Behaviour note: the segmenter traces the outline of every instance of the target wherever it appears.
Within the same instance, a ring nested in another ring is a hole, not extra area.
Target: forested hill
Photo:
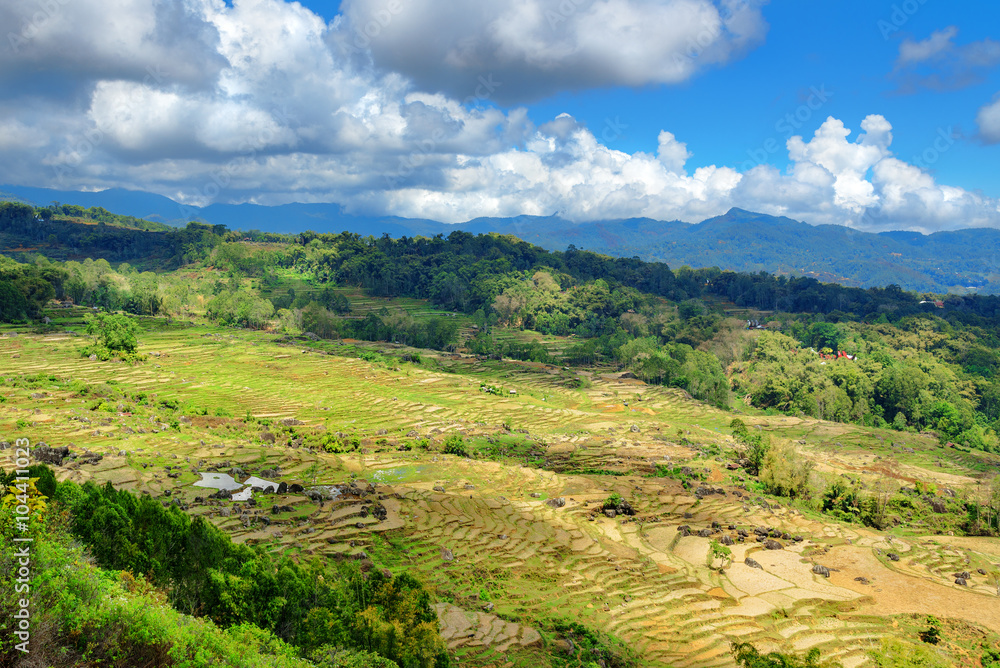
[[[0,257],[0,322],[41,321],[51,299],[70,300],[75,304],[143,315],[199,312],[218,324],[319,337],[384,341],[440,350],[462,348],[483,358],[503,357],[575,365],[615,365],[650,383],[678,386],[696,398],[724,407],[729,405],[733,388],[752,407],[902,430],[936,430],[944,441],[990,452],[1000,447],[1000,342],[1000,296],[935,296],[906,292],[896,285],[865,289],[820,282],[812,278],[670,267],[633,258],[612,258],[575,248],[553,253],[509,235],[452,232],[447,236],[400,238],[306,232],[294,235],[234,231],[198,223],[163,233],[43,219],[37,210],[23,204],[0,203],[0,234],[51,242],[53,224],[90,230],[77,241],[100,258],[54,262],[40,254],[17,254],[22,263]],[[357,304],[374,300],[418,300],[447,315],[421,320],[387,306],[355,312]],[[555,337],[559,345],[550,350],[537,337]],[[197,289],[191,281],[200,272],[208,273]],[[468,331],[458,337],[459,321],[464,319]],[[171,273],[141,270],[183,268]],[[105,260],[117,255],[118,269]]]
[[[1000,231],[992,229],[963,230],[925,235],[913,232],[866,233],[835,225],[815,226],[785,218],[732,209],[726,214],[694,225],[639,219],[595,222],[577,225],[540,225],[535,231],[522,224],[518,236],[549,249],[570,243],[579,247],[616,256],[636,256],[648,260],[662,261],[672,266],[717,266],[726,270],[812,276],[823,281],[865,287],[895,284],[916,290],[998,293],[1000,288],[997,275],[1000,271]]]
[[[912,232],[863,233],[841,226],[816,226],[786,218],[733,209],[723,215],[695,224],[647,219],[608,220],[576,224],[557,217],[478,218],[455,226],[431,220],[350,214],[337,204],[292,204],[270,207],[248,204],[215,204],[202,208],[185,206],[159,195],[116,189],[94,194],[0,185],[0,193],[43,207],[55,201],[89,207],[103,207],[128,216],[182,226],[193,219],[234,229],[290,234],[311,230],[334,233],[346,231],[379,237],[385,233],[394,238],[447,234],[456,229],[474,233],[496,232],[513,235],[550,250],[564,251],[569,245],[607,255],[665,262],[671,266],[714,267],[737,272],[763,272],[810,277],[851,286],[868,287],[896,284],[911,291],[1000,293],[1000,230],[972,229],[923,235]]]

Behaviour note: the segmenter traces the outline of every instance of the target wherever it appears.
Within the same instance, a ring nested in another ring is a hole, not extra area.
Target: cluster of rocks
[[[728,531],[733,533],[724,533],[724,529],[720,522],[713,522],[711,527],[698,530],[693,529],[688,525],[680,525],[677,530],[684,536],[696,535],[700,537],[712,537],[719,534],[724,534],[717,540],[724,545],[732,545],[737,542],[742,543],[746,541],[751,537],[751,533],[732,524],[728,525]],[[755,540],[763,545],[766,549],[773,550],[783,549],[784,545],[774,539],[779,538],[788,541],[801,542],[804,538],[800,536],[794,536],[776,529],[765,527],[757,527],[752,530]]]
[[[272,486],[262,487],[254,484],[251,488],[255,494],[269,494],[273,493],[282,494],[299,494],[305,492],[304,487],[297,483],[288,484],[283,481],[278,484],[276,491]],[[219,500],[231,499],[236,490],[221,489],[207,497],[210,499],[221,499]],[[254,500],[251,497],[250,501]]]
[[[960,572],[957,572],[953,574],[955,584],[962,586],[968,586],[969,582],[972,578],[972,574],[968,571],[964,571]],[[979,568],[976,572],[980,575],[986,575],[986,570]]]
[[[613,518],[620,516],[635,516],[635,510],[626,499],[621,499],[617,504],[612,506],[609,502],[605,502],[601,507],[602,512],[606,517]]]
[[[85,450],[80,453],[71,452],[69,446],[51,447],[41,440],[33,447],[31,452],[32,456],[37,462],[54,466],[63,466],[66,460],[70,460],[70,464],[66,464],[68,468],[75,468],[81,465],[95,465],[103,460],[103,455]],[[9,443],[5,441],[0,444],[0,449],[6,449],[10,447]]]

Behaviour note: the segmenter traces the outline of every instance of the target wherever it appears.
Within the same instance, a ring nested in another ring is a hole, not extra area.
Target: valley
[[[760,493],[742,470],[730,470],[738,445],[729,434],[733,414],[690,399],[679,389],[651,386],[610,369],[568,370],[559,366],[411,349],[391,344],[294,340],[268,334],[148,318],[141,351],[150,358],[134,366],[79,357],[85,339],[65,333],[41,335],[6,327],[0,342],[0,376],[6,380],[0,422],[3,433],[69,448],[73,456],[54,468],[59,479],[112,484],[204,516],[235,540],[304,559],[369,559],[381,567],[417,575],[433,593],[442,635],[459,666],[537,666],[558,659],[573,641],[556,623],[565,619],[619,639],[639,657],[639,666],[731,666],[730,642],[750,641],[763,650],[799,652],[815,647],[845,666],[869,665],[868,652],[886,637],[914,638],[927,614],[948,624],[942,649],[960,666],[979,643],[1000,637],[1000,607],[985,574],[1000,560],[997,540],[922,532],[919,524],[883,531],[837,521],[802,503]],[[931,438],[877,429],[785,416],[769,416],[753,410],[740,416],[747,424],[816,464],[814,475],[937,485],[940,494],[967,498],[981,490],[987,476]],[[193,485],[207,471],[261,476],[303,486],[302,493],[254,494],[252,504],[205,498],[210,491]],[[635,515],[606,514],[601,505],[613,493],[628,501]],[[733,539],[729,559],[711,558],[710,544],[725,537]],[[446,440],[458,434],[472,457],[444,454]],[[766,549],[754,529],[773,535],[781,549]],[[336,446],[316,447],[319,434],[335,434]],[[971,573],[966,587],[953,583],[959,570]],[[484,386],[503,387],[501,396],[482,391]],[[814,564],[830,569],[828,577],[812,572]],[[656,477],[677,468],[679,477]],[[421,362],[403,361],[417,352]]]

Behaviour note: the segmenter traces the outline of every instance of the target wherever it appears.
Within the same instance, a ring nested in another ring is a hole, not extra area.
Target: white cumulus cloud
[[[29,84],[0,86],[0,181],[85,190],[113,187],[150,190],[186,202],[339,202],[349,211],[462,221],[480,216],[559,215],[579,221],[640,216],[696,222],[734,206],[819,223],[928,231],[1000,223],[998,201],[938,183],[932,175],[892,155],[892,125],[878,114],[863,119],[858,132],[831,116],[811,135],[787,140],[788,168],[759,165],[742,172],[731,166],[699,163],[697,139],[661,129],[654,152],[623,152],[568,113],[534,126],[523,107],[499,108],[487,100],[524,98],[564,80],[577,87],[683,81],[702,67],[724,63],[759,41],[765,28],[757,4],[743,0],[595,0],[591,2],[535,0],[448,4],[426,0],[346,1],[343,15],[329,24],[300,4],[274,0],[181,0],[112,0],[125,17],[118,24],[109,17],[105,0],[53,0],[60,13],[46,20],[16,52],[0,56],[0,80]],[[996,101],[979,112],[980,135],[987,141],[1000,141],[1000,108]],[[32,3],[13,0],[0,7],[0,17],[19,23]],[[352,25],[369,26],[373,35],[364,49],[351,48]],[[454,21],[440,22],[444,11],[454,12]]]
[[[506,0],[478,0],[474,3],[436,0],[344,0],[337,41],[346,50],[370,52],[377,66],[409,75],[424,89],[443,91],[462,100],[484,95],[502,102],[517,102],[546,96],[560,90],[622,85],[669,84],[684,82],[703,69],[726,63],[762,42],[768,29],[760,11],[763,0]],[[491,78],[499,83],[492,91],[483,87],[482,82]]]

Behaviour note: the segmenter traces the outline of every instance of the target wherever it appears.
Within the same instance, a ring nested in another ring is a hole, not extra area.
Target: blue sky
[[[873,229],[935,230],[974,226],[1000,227],[1000,184],[995,177],[1000,150],[1000,6],[995,3],[716,0],[483,0],[468,4],[441,0],[355,0],[291,3],[280,0],[240,0],[223,5],[211,1],[121,0],[113,22],[98,0],[73,0],[40,17],[33,0],[10,0],[0,11],[1,24],[17,26],[0,55],[0,182],[89,190],[114,187],[150,190],[189,203],[335,201],[352,211],[461,221],[481,215],[557,214],[576,220],[639,216],[695,222],[735,206],[804,220]]]

